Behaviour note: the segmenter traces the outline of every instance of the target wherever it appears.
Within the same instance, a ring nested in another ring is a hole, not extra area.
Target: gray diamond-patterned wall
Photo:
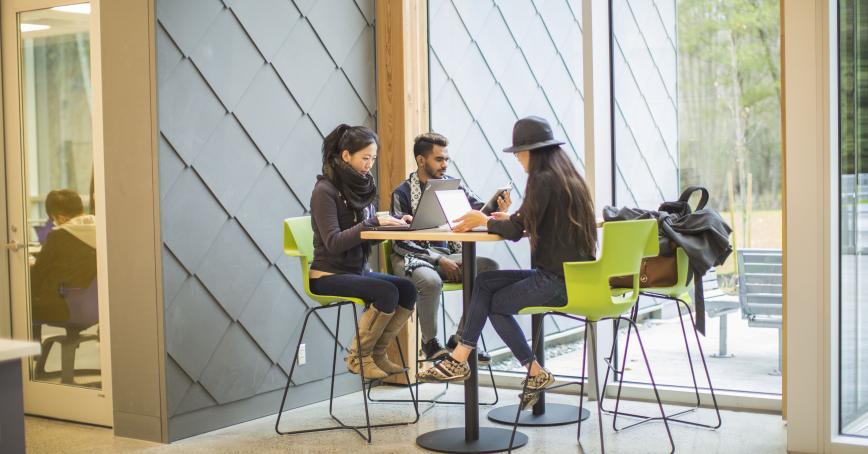
[[[314,2],[283,0],[244,1],[232,0],[157,0],[157,95],[159,107],[161,225],[167,362],[172,366],[166,377],[171,441],[276,412],[307,302],[300,281],[297,260],[283,256],[282,219],[306,213],[319,165],[322,137],[339,123],[376,124],[376,82],[374,62],[373,0],[333,0]],[[314,319],[306,336],[309,362],[297,371],[287,404],[289,408],[328,398],[331,350],[335,335],[332,315]],[[337,333],[342,348],[348,342],[352,325],[345,310],[341,333]],[[338,395],[357,390],[358,383],[338,377]]]

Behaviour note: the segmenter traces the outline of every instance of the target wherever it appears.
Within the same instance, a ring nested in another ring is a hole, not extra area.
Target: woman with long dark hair
[[[375,226],[403,224],[412,218],[397,219],[387,215],[377,217],[374,203],[377,196],[377,189],[371,171],[375,161],[379,143],[377,135],[367,127],[341,124],[325,138],[322,150],[322,175],[318,176],[311,198],[311,220],[314,236],[314,257],[310,271],[310,290],[317,294],[362,298],[369,305],[359,320],[359,336],[353,338],[346,361],[348,369],[353,373],[360,373],[359,350],[365,378],[374,379],[405,371],[402,367],[391,362],[386,355],[386,347],[408,320],[416,302],[416,289],[411,280],[370,271],[367,264],[371,249],[371,241],[361,240],[361,231]]]
[[[463,381],[470,375],[466,360],[473,351],[487,319],[491,321],[493,327],[519,361],[530,370],[528,390],[537,391],[555,382],[552,374],[537,362],[514,315],[524,308],[532,306],[563,306],[567,303],[563,262],[593,261],[596,250],[596,225],[592,200],[585,182],[561,147],[563,143],[553,138],[550,125],[540,117],[529,117],[517,120],[513,132],[513,146],[503,151],[514,154],[529,175],[522,207],[514,214],[494,213],[489,217],[478,211],[471,211],[461,217],[455,230],[464,231],[486,224],[489,231],[516,242],[527,233],[531,246],[531,269],[489,271],[478,275],[475,282],[470,310],[460,337],[460,343],[450,356],[417,375],[421,381]],[[539,397],[536,391],[522,397],[522,409],[530,408]]]

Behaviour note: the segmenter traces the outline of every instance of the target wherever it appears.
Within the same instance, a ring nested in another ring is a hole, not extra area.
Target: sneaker
[[[450,352],[442,346],[436,337],[431,340],[427,342],[423,342],[421,348],[426,360],[432,361],[441,360],[448,356]]]
[[[527,391],[539,391],[546,388],[555,382],[555,379],[552,373],[547,369],[543,367],[540,374],[538,374],[522,381],[523,387],[527,381]]]
[[[423,382],[442,382],[465,381],[470,375],[470,368],[466,362],[460,362],[448,356],[441,361],[437,362],[431,367],[417,373],[417,380]]]
[[[539,391],[529,391],[526,393],[519,393],[520,405],[520,410],[524,411],[532,409],[534,405],[538,402],[539,398]]]
[[[488,366],[491,362],[491,357],[489,353],[485,351],[477,349],[477,364],[480,366]],[[458,343],[457,336],[453,334],[449,338],[446,345],[446,348],[450,353],[457,347]]]
[[[519,394],[521,411],[530,409],[538,402],[540,392],[555,382],[555,378],[548,369],[542,368],[540,374],[531,377],[522,381],[523,388],[527,381],[527,391]]]

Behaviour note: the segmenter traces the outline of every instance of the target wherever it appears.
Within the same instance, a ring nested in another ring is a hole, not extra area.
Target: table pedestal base
[[[521,412],[518,423],[519,426],[538,427],[558,426],[577,423],[579,419],[579,406],[551,403],[546,403],[544,414],[536,415],[530,411]],[[517,405],[509,405],[491,410],[487,415],[488,419],[496,423],[512,425],[515,420]],[[587,409],[582,409],[582,422],[590,417],[590,411]]]
[[[479,427],[479,440],[465,441],[465,427],[436,430],[419,436],[416,441],[420,447],[436,452],[451,453],[491,453],[508,451],[511,434],[511,429],[486,427]],[[513,449],[521,447],[527,444],[529,438],[524,434],[517,431],[513,445]]]

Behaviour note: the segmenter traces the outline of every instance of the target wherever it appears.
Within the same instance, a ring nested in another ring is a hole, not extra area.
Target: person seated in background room
[[[62,288],[88,288],[97,275],[96,256],[96,224],[94,215],[85,214],[82,200],[78,193],[69,189],[62,189],[49,192],[45,202],[46,211],[55,226],[48,234],[30,270],[32,317],[34,321],[65,321],[70,317],[67,304],[61,293]]]
[[[417,375],[420,381],[463,381],[471,374],[467,361],[488,319],[494,328],[521,364],[529,369],[528,394],[520,396],[522,409],[530,408],[538,399],[538,391],[554,383],[553,374],[538,363],[514,315],[525,307],[536,306],[558,307],[568,303],[563,267],[564,262],[589,261],[595,258],[597,233],[593,204],[587,185],[561,147],[563,143],[554,138],[549,124],[539,116],[519,119],[513,129],[513,145],[503,151],[515,155],[528,175],[525,199],[517,212],[511,215],[499,211],[488,216],[478,211],[470,211],[457,220],[462,222],[455,227],[455,231],[468,231],[477,226],[487,225],[488,231],[517,242],[527,233],[531,247],[531,270],[499,270],[478,274],[473,290],[472,300],[460,343],[450,355]]]
[[[410,278],[418,289],[417,315],[422,335],[422,351],[428,360],[443,359],[456,345],[459,340],[456,335],[451,335],[444,349],[437,337],[437,319],[443,282],[462,282],[461,242],[425,241],[394,241],[391,258],[393,274]],[[415,137],[413,153],[418,168],[392,192],[390,209],[393,216],[415,215],[423,191],[429,179],[452,179],[446,173],[449,164],[448,139],[440,134],[429,132]],[[477,257],[477,269],[479,273],[500,268],[496,262],[486,257]],[[473,208],[480,209],[485,204],[472,193],[462,186]],[[506,211],[511,203],[508,191],[498,200],[499,210]],[[478,351],[478,363],[485,364],[490,363],[490,357],[485,351]],[[464,322],[463,314],[458,327],[459,334]]]
[[[416,300],[416,288],[408,279],[370,271],[367,262],[374,242],[360,239],[364,229],[376,226],[405,224],[411,217],[397,219],[389,215],[377,216],[374,204],[377,197],[377,189],[370,171],[374,164],[379,144],[377,135],[367,127],[341,124],[325,138],[322,149],[322,175],[318,176],[311,198],[311,220],[314,237],[314,257],[310,271],[310,290],[317,294],[360,298],[369,304],[359,320],[359,334],[352,339],[346,362],[349,371],[358,375],[362,368],[366,379],[375,379],[402,372],[404,368],[390,361],[385,353],[388,345],[406,323],[414,308]]]

